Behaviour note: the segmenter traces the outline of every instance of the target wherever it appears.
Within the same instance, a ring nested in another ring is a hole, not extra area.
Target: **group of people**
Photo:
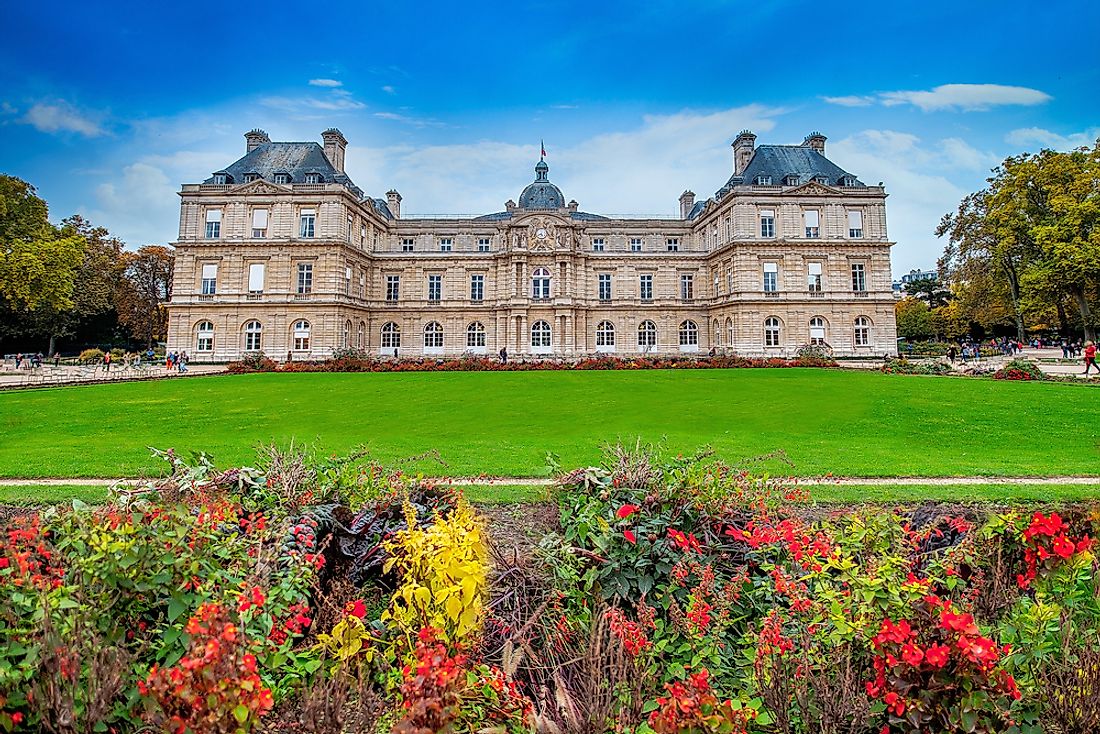
[[[167,371],[175,370],[180,373],[184,373],[188,371],[189,354],[185,351],[176,352],[171,351],[166,354],[165,363]]]
[[[1063,358],[1067,359],[1079,357],[1081,356],[1086,345],[1082,340],[1072,341],[1073,340],[1062,339],[1060,343]]]
[[[21,353],[15,355],[15,369],[36,369],[41,367],[45,356],[40,352],[36,353],[25,355]],[[55,365],[60,359],[60,355],[55,353]]]

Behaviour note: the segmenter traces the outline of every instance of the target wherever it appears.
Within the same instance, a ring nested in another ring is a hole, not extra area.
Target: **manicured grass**
[[[796,369],[589,372],[344,374],[260,374],[4,392],[0,397],[0,477],[115,477],[160,472],[164,467],[149,456],[146,446],[210,452],[221,465],[251,463],[257,443],[310,443],[327,452],[345,452],[364,445],[377,459],[390,464],[436,449],[446,465],[424,458],[406,462],[405,468],[433,475],[531,476],[544,473],[546,451],[555,451],[567,467],[597,461],[601,442],[640,437],[686,453],[708,444],[732,462],[783,450],[794,464],[767,463],[774,473],[806,475],[896,476],[1100,474],[1100,391],[1081,386],[889,375],[860,371]]]
[[[89,504],[98,504],[103,502],[107,495],[107,488],[102,486],[70,485],[28,485],[0,485],[0,504],[11,505],[48,505],[71,502],[75,498]]]

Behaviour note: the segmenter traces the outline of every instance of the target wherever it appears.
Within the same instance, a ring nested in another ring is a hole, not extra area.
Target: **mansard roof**
[[[268,142],[261,144],[228,167],[218,172],[227,174],[231,183],[243,183],[247,174],[253,174],[272,182],[276,173],[289,174],[291,183],[303,183],[307,174],[317,174],[321,183],[339,183],[345,185],[358,196],[362,197],[362,193],[346,174],[337,171],[328,159],[321,145],[314,142]],[[213,183],[212,176],[203,183]]]
[[[743,172],[730,178],[726,185],[751,184],[761,176],[769,177],[774,185],[780,185],[787,176],[797,176],[800,184],[809,182],[818,177],[824,177],[829,185],[836,186],[841,184],[841,178],[851,177],[857,187],[865,187],[855,176],[836,165],[822,154],[806,145],[762,145],[757,147],[752,158]]]

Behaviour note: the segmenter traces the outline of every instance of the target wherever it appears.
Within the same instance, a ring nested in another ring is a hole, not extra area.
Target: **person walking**
[[[1100,368],[1096,364],[1096,345],[1091,341],[1085,342],[1084,352],[1085,370],[1083,374],[1087,376],[1089,374],[1090,368],[1097,367],[1097,371],[1100,375]]]
[[[957,353],[956,347],[952,344],[947,351],[947,355],[949,362],[953,365],[956,359]]]
[[[502,347],[499,352],[499,356],[501,364],[506,364],[508,355],[507,356],[507,351],[506,347]]]
[[[103,360],[103,364],[107,373],[109,373],[112,360],[112,356],[110,350],[107,350],[104,354]]]
[[[168,351],[166,353],[165,364],[167,372],[171,372],[173,367],[173,363],[174,353]]]
[[[55,367],[59,367],[60,359],[61,357],[59,352],[55,352],[54,356],[53,357],[54,365]]]

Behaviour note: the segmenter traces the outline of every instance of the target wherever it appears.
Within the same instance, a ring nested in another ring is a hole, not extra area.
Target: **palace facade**
[[[789,356],[810,342],[826,345],[838,356],[893,354],[897,349],[884,187],[866,185],[825,157],[825,137],[814,132],[800,145],[755,145],[756,137],[745,130],[733,142],[732,176],[710,197],[699,202],[689,190],[680,195],[678,218],[611,218],[583,211],[550,180],[546,161],[537,162],[534,181],[500,212],[473,217],[402,217],[402,195],[390,190],[384,199],[366,196],[345,173],[346,138],[336,129],[322,132],[323,142],[274,142],[260,129],[246,133],[246,155],[201,183],[183,185],[167,348],[188,352],[193,361],[227,361],[258,350],[274,358],[320,359],[345,346],[385,356],[457,355],[474,353],[570,357],[605,352],[625,355],[705,352]]]

